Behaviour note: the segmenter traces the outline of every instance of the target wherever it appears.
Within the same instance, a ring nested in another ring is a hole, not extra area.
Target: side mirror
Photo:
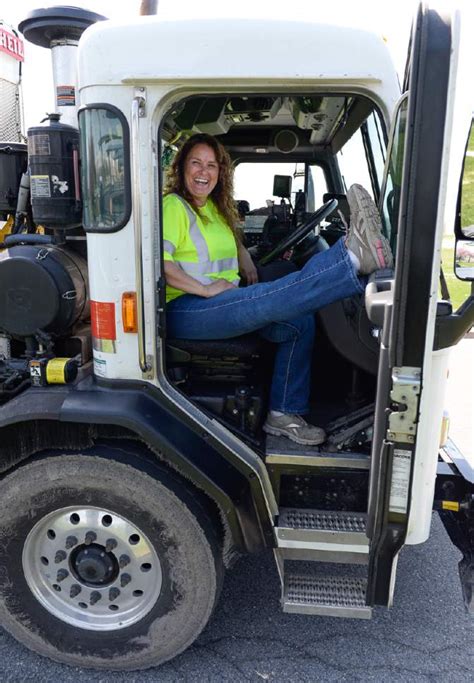
[[[471,121],[470,131],[468,135],[458,198],[457,213],[455,227],[456,242],[455,255],[455,273],[457,278],[466,281],[474,281],[474,185],[473,181],[474,175],[474,117]]]
[[[456,243],[455,268],[455,273],[458,279],[468,281],[474,281],[474,240],[458,240]]]
[[[292,178],[291,176],[281,175],[274,175],[273,192],[273,196],[290,199],[291,196]]]

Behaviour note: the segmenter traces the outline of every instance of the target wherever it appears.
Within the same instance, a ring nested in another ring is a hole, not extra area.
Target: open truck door
[[[436,333],[441,324],[454,317],[448,302],[438,302],[441,242],[445,228],[454,225],[456,199],[468,125],[460,125],[470,113],[464,102],[457,69],[461,42],[460,16],[455,13],[448,17],[422,3],[413,26],[402,97],[393,121],[380,205],[381,214],[397,256],[394,281],[369,282],[366,304],[369,317],[383,324],[372,454],[367,531],[370,541],[367,603],[371,605],[391,605],[398,554],[404,543],[421,543],[428,537],[436,476],[439,430],[442,421],[443,391],[446,379],[448,349],[456,340],[440,344]]]

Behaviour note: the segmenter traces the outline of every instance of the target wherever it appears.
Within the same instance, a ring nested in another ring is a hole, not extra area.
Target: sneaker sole
[[[352,191],[348,194],[348,201],[351,215],[363,216],[365,232],[370,235],[367,239],[367,244],[358,241],[358,243],[369,249],[375,262],[378,264],[380,269],[393,267],[393,258],[387,238],[380,234],[381,226],[380,216],[377,208],[370,197],[362,187],[360,189],[357,185],[352,187]],[[349,194],[351,195],[351,200],[349,200]],[[359,257],[359,254],[355,254]]]
[[[301,445],[311,445],[315,446],[324,443],[326,440],[326,435],[319,440],[315,439],[306,439],[300,438],[292,434],[280,429],[269,427],[265,425],[263,429],[266,433],[275,436],[282,436],[287,438]]]

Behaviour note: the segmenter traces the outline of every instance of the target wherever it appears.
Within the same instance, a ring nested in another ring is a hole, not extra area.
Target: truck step
[[[277,530],[279,538],[288,540],[321,541],[328,543],[347,543],[363,545],[368,545],[368,540],[365,532],[366,528],[366,515],[362,513],[357,513],[337,511],[323,511],[310,509],[288,508],[280,508],[279,519]]]
[[[284,576],[284,585],[282,601],[283,611],[289,613],[309,614],[324,616],[370,619],[372,614],[372,609],[367,605],[365,600],[367,584],[366,578],[348,576],[344,577],[340,576],[315,575],[303,576],[289,574]]]
[[[291,471],[324,468],[337,469],[341,468],[348,469],[368,470],[370,466],[370,457],[367,453],[343,452],[336,450],[332,452],[326,450],[323,446],[319,448],[299,445],[286,438],[268,435],[266,441],[266,462],[267,466]]]
[[[361,513],[352,513],[289,508],[280,508],[279,524],[275,529],[277,541],[276,551],[281,560],[301,560],[306,561],[351,564],[368,564],[369,550],[369,541],[365,533],[366,523],[366,516]]]

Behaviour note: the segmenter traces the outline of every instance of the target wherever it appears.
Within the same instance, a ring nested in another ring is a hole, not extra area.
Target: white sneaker
[[[347,248],[357,257],[360,263],[359,273],[364,274],[369,274],[379,269],[389,268],[393,267],[393,257],[389,242],[382,232],[382,225],[378,210],[373,200],[367,191],[361,185],[355,184],[348,189],[347,198],[350,209],[350,224],[346,244]]]
[[[267,433],[276,436],[284,436],[299,444],[306,445],[318,445],[324,442],[326,438],[326,434],[322,428],[307,423],[302,416],[293,414],[284,414],[276,416],[270,412],[262,429]]]

